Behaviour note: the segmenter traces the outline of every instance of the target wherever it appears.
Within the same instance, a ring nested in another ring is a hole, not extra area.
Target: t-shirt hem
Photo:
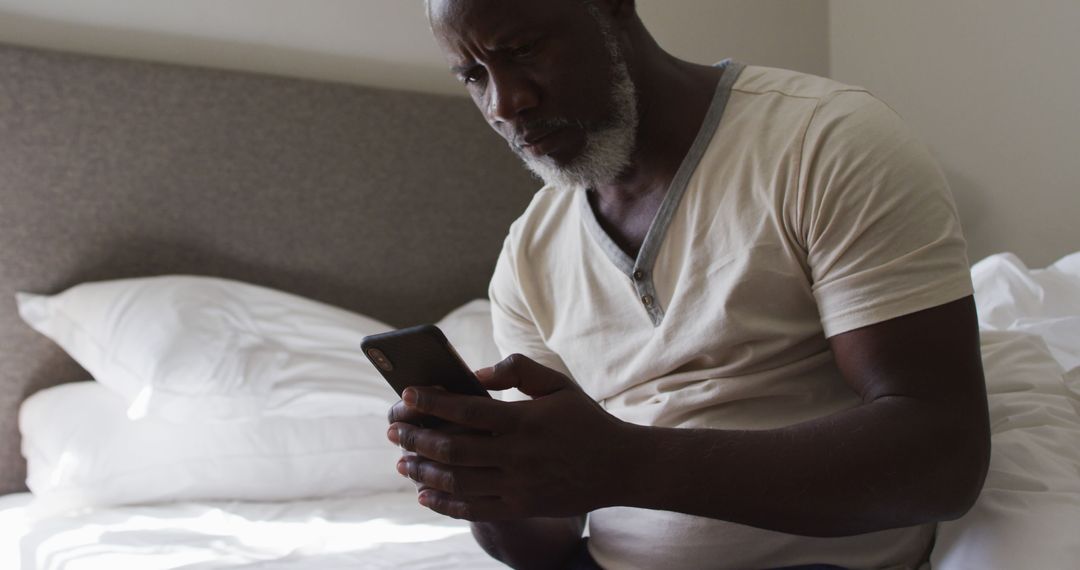
[[[826,339],[840,334],[952,302],[973,294],[974,290],[970,279],[965,276],[943,286],[934,287],[922,292],[908,295],[880,305],[848,311],[832,317],[822,318],[822,324]]]

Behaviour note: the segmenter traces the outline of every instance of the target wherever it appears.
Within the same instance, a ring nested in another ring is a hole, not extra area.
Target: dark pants
[[[566,570],[603,570],[590,555],[587,546],[588,538],[583,538],[578,547],[574,555],[566,566]],[[773,570],[845,570],[838,566],[823,564],[791,566]]]
[[[586,537],[581,540],[575,553],[571,558],[568,565],[566,566],[566,570],[603,570],[591,556],[588,550],[587,545],[589,539]]]

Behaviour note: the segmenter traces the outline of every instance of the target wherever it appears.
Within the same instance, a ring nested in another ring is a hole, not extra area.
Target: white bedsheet
[[[0,497],[0,569],[80,570],[253,568],[279,570],[388,569],[467,569],[506,568],[478,548],[466,523],[442,517],[417,505],[414,491],[356,498],[280,503],[198,502],[92,510],[61,517],[36,518],[30,493]]]

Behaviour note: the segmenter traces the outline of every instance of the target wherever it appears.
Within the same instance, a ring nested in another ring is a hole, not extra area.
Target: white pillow
[[[990,256],[973,266],[972,275],[981,329],[990,330],[1013,330],[1038,335],[1045,341],[1051,353],[1066,372],[1080,369],[1080,252],[1062,258],[1045,269],[1030,269],[1015,255],[1007,253]]]
[[[996,568],[1072,569],[1080,558],[1080,449],[1080,418],[1074,411],[1074,395],[1064,388],[1061,366],[1055,361],[1041,338],[1016,332],[983,330],[982,349],[990,410],[992,451],[990,468],[982,493],[971,510],[960,519],[939,524],[936,543],[931,560],[934,569],[949,570]]]
[[[22,404],[19,420],[28,472],[27,484],[44,512],[89,506],[209,499],[276,501],[409,490],[414,487],[396,472],[395,465],[401,451],[386,440],[386,414],[311,418],[272,417],[249,421],[178,424],[153,418],[131,420],[125,417],[125,400],[94,381],[56,386],[34,394]]]
[[[375,320],[334,307],[275,290],[224,279],[189,276],[165,276],[81,284],[52,297],[18,293],[19,314],[31,326],[56,342],[97,380],[123,397],[130,419],[152,416],[179,422],[210,419],[229,420],[278,415],[316,417],[370,413],[383,418],[394,393],[358,348],[364,336],[392,328]]]

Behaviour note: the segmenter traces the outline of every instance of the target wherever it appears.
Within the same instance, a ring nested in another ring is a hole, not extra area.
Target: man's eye
[[[512,49],[511,51],[511,55],[516,58],[520,58],[527,57],[534,54],[537,46],[537,42],[531,42]]]
[[[484,70],[481,68],[477,68],[468,71],[462,74],[460,78],[463,83],[467,84],[474,84],[480,82],[483,78],[484,74]]]

